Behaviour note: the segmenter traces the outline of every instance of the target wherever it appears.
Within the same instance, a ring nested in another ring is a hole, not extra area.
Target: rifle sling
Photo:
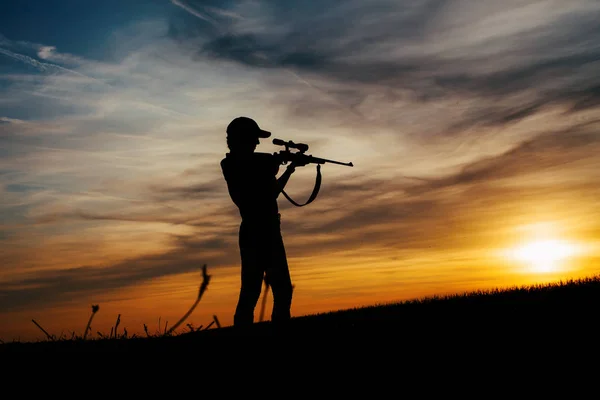
[[[291,199],[286,192],[282,190],[282,194],[294,205],[298,207],[301,207],[309,204],[313,201],[314,201],[318,194],[320,187],[322,178],[320,169],[321,165],[317,163],[317,172],[316,176],[315,185],[311,194],[309,198],[304,204],[300,204]]]

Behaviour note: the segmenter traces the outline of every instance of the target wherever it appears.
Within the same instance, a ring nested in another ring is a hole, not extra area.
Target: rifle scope
[[[279,139],[274,138],[276,139],[273,139],[272,143],[276,145],[284,146],[287,148],[285,149],[293,148],[298,150],[303,153],[307,151],[309,147],[307,144],[301,143],[295,143],[292,141],[286,141]]]

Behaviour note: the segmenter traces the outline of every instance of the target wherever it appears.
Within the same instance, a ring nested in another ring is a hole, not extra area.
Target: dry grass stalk
[[[51,335],[43,328],[33,319],[32,318],[32,322],[46,335],[49,340],[54,340],[54,337]]]
[[[118,316],[115,324],[114,331],[114,337],[117,338],[118,336],[117,332],[119,324],[120,324],[120,320],[121,314],[118,314]]]
[[[189,317],[196,307],[200,301],[203,295],[206,290],[210,280],[211,276],[207,274],[207,266],[205,263],[202,268],[202,274],[203,280],[200,286],[197,298],[193,305],[183,317],[164,334],[170,334],[176,329]]]
[[[90,329],[91,323],[94,316],[98,311],[99,309],[99,305],[92,305],[92,313],[89,319],[85,330],[83,335],[83,339],[85,339],[87,336],[88,332]]]
[[[215,322],[216,321],[211,321],[211,323],[203,330],[208,330]]]

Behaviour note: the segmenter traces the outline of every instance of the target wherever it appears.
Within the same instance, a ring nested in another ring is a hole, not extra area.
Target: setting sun
[[[578,253],[578,246],[567,241],[561,240],[537,240],[514,248],[509,251],[510,257],[515,260],[525,263],[530,267],[532,271],[542,273],[553,272],[560,268],[562,262]]]

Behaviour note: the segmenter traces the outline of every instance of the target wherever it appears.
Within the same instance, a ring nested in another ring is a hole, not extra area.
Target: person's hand
[[[286,172],[292,173],[294,172],[296,167],[294,163],[293,162],[289,164],[286,168]]]

